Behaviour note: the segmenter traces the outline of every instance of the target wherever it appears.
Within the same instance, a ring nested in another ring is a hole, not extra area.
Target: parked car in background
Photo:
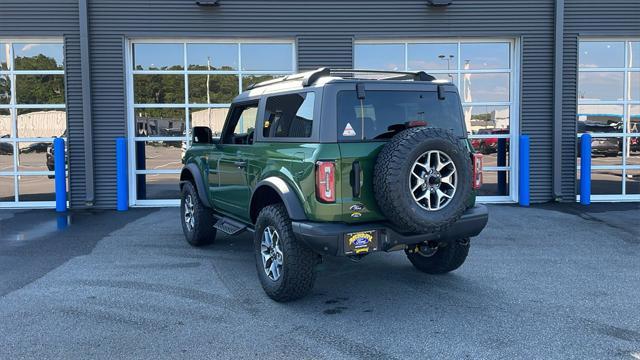
[[[13,153],[13,145],[9,143],[4,142],[0,142],[0,155],[12,155]],[[0,137],[1,138],[9,138],[9,135],[7,134]]]
[[[47,145],[46,154],[46,165],[49,171],[53,171],[55,170],[54,161],[54,150],[53,145],[54,144],[50,143]],[[67,136],[67,131],[65,131],[61,136],[61,137],[66,138]],[[47,175],[49,176],[47,177],[51,179],[55,177],[52,175]],[[68,162],[68,157],[64,160]]]
[[[592,137],[591,146],[591,152],[595,155],[602,155],[606,157],[613,157],[618,155],[618,153],[622,151],[622,137]],[[578,122],[578,134],[587,133],[620,133],[619,126],[615,125],[604,124],[598,123]],[[581,137],[578,137],[577,144],[577,156],[581,157]]]
[[[476,138],[471,140],[473,148],[485,155],[497,152],[498,138]],[[477,133],[477,135],[498,134],[508,134],[510,130],[506,129],[480,129]],[[506,139],[508,146],[508,139]]]

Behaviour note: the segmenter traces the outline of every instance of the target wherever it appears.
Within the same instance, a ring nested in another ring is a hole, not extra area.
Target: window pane
[[[625,180],[626,182],[626,193],[636,195],[640,194],[640,170],[627,170],[627,175]]]
[[[313,115],[315,95],[312,91],[307,93],[293,94],[269,97],[266,104],[265,117],[263,132],[263,136],[268,137],[310,137],[312,132]]]
[[[622,122],[623,118],[623,107],[619,105],[578,105],[578,120],[577,129],[578,133],[621,133],[623,130]]]
[[[623,100],[624,80],[624,73],[620,72],[580,72],[579,77],[578,96],[580,100]]]
[[[136,144],[136,170],[165,170],[180,169],[183,150],[183,141],[138,141]]]
[[[187,62],[189,70],[238,70],[238,44],[187,44]]]
[[[627,149],[625,150],[626,162],[627,165],[640,165],[640,137],[635,136],[633,137],[627,137]]]
[[[600,41],[596,42],[588,41],[580,41],[579,46],[579,66],[583,68],[603,68],[624,67],[625,46],[625,42],[610,42]]]
[[[509,73],[498,73],[494,74],[463,74],[464,102],[484,102],[503,101],[505,102],[510,100],[509,81]]]
[[[396,70],[404,70],[404,44],[359,44],[355,46],[354,67],[358,69]]]
[[[19,201],[55,201],[54,179],[53,177],[49,178],[48,176],[29,176],[21,175],[18,180],[19,191],[18,198]]]
[[[18,145],[19,152],[18,159],[18,171],[44,171],[53,170],[53,168],[49,169],[48,164],[47,154],[50,153],[52,144],[51,142],[20,142]],[[50,162],[49,165],[53,165]]]
[[[273,71],[293,71],[293,49],[291,44],[241,44],[242,70]]]
[[[638,101],[640,101],[640,72],[629,72],[629,100]]]
[[[12,124],[11,114],[9,109],[0,109],[0,138],[10,137],[12,133],[12,128],[11,124]]]
[[[442,70],[457,69],[457,44],[408,44],[407,52],[408,54],[408,66],[409,70]]]
[[[0,176],[0,202],[11,202],[15,201],[14,182],[14,176]]]
[[[640,68],[640,42],[631,42],[630,44],[629,59],[629,63],[630,67],[636,68]]]
[[[627,128],[628,133],[640,133],[640,105],[630,105],[629,108],[630,121]]]
[[[9,68],[9,62],[8,62],[10,51],[10,46],[8,43],[4,43],[0,42],[0,70],[8,70]]]
[[[64,79],[64,75],[16,75],[16,95],[18,104],[64,104],[65,98]]]
[[[228,113],[229,109],[227,108],[206,108],[208,109],[190,108],[190,113],[191,127],[200,126],[205,126],[209,127],[212,131],[212,137],[220,137],[221,131]]]
[[[509,171],[483,171],[483,184],[479,191],[478,190],[478,195],[483,196],[509,196]]]
[[[183,54],[183,44],[149,44],[137,43],[133,45],[133,61],[135,70],[182,70],[184,61]]]
[[[591,191],[592,195],[618,195],[622,194],[622,170],[593,170],[591,174]],[[577,173],[577,185],[578,195],[580,192],[580,170]]]
[[[14,59],[14,64],[15,70],[61,70],[64,68],[63,59],[63,44],[55,44],[13,43]]]
[[[591,143],[592,165],[611,165],[609,166],[618,165],[622,165],[622,157],[618,155],[622,149],[622,138],[610,137],[593,137]],[[577,138],[577,161],[580,162],[581,155],[581,148],[582,138]]]
[[[450,82],[454,85],[457,86],[457,78],[458,78],[456,74],[437,73],[435,74],[431,73],[430,75],[434,76],[436,79],[441,80],[446,80]]]
[[[147,174],[145,175],[137,175],[137,200],[173,199],[179,199],[179,180],[180,174]]]
[[[0,172],[11,172],[14,170],[13,165],[14,161],[13,160],[13,156],[14,148],[12,143],[6,142],[2,142],[0,138]]]
[[[11,89],[10,76],[8,75],[0,75],[0,104],[10,104],[11,100]]]
[[[184,103],[184,75],[143,75],[135,74],[134,79],[135,104],[145,104],[180,103]]]
[[[242,82],[242,89],[243,91],[247,89],[250,85],[259,83],[265,81],[271,80],[275,78],[281,77],[284,75],[243,75]]]
[[[17,109],[17,136],[22,138],[49,137],[62,137],[66,136],[67,124],[66,113],[65,109],[42,109],[34,108],[32,109]]]
[[[136,136],[144,137],[145,136],[186,136],[185,129],[185,110],[181,108],[171,108],[167,109],[155,108],[135,108]]]
[[[506,167],[510,165],[509,146],[510,140],[507,138],[474,138],[470,140],[473,148],[477,151],[483,154],[483,166],[488,167],[496,167],[494,166]]]
[[[231,103],[233,99],[239,94],[238,86],[238,76],[234,75],[189,75],[189,102],[202,104]],[[207,92],[208,91],[209,97],[207,97]]]
[[[472,134],[509,134],[509,127],[510,111],[509,106],[485,106],[475,105],[473,106],[464,106],[464,112],[465,120],[468,132]]]
[[[509,53],[510,43],[468,43],[466,44],[461,44],[461,58],[463,66],[463,69],[506,69],[510,68],[510,57]]]

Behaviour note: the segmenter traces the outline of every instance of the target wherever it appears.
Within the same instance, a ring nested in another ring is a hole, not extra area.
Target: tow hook
[[[348,256],[349,259],[354,262],[359,262],[368,254],[359,254],[357,255],[352,255]]]
[[[429,257],[434,256],[439,247],[439,243],[432,241],[428,241],[430,242],[416,244],[413,248],[409,248],[408,251],[410,253],[416,253],[422,255],[420,256]]]

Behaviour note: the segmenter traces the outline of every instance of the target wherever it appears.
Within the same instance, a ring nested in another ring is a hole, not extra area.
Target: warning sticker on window
[[[355,136],[356,134],[356,133],[350,123],[347,123],[344,130],[342,134],[343,136],[348,137]]]

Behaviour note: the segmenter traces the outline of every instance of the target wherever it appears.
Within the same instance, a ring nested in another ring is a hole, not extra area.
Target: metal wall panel
[[[77,0],[38,1],[30,0],[15,1],[11,0],[3,0],[0,6],[0,37],[14,38],[27,37],[31,38],[52,37],[59,37],[64,39],[66,104],[67,108],[68,138],[70,177],[70,201],[72,207],[79,207],[84,205],[85,194],[84,155],[84,149],[82,115],[82,87],[80,71],[78,4]]]
[[[564,81],[563,111],[562,180],[563,201],[575,201],[576,187],[576,124],[577,102],[578,44],[579,37],[596,37],[627,38],[631,37],[640,38],[640,2],[636,0],[601,1],[595,0],[565,0],[565,21],[563,71]]]
[[[196,37],[233,37],[248,38],[277,37],[297,40],[298,66],[301,70],[325,65],[347,67],[352,65],[352,39],[380,38],[485,37],[491,36],[516,38],[522,36],[521,127],[523,133],[530,134],[534,155],[531,160],[532,172],[531,183],[532,201],[547,201],[551,199],[553,32],[554,4],[553,0],[454,0],[452,5],[446,8],[431,8],[422,0],[400,1],[375,0],[329,1],[264,1],[250,0],[221,1],[218,8],[202,8],[195,5],[195,1],[171,0],[156,2],[137,0],[91,0],[89,10],[90,15],[91,53],[96,186],[96,205],[102,207],[115,207],[115,186],[114,137],[126,135],[126,105],[123,51],[126,38],[135,37],[187,38]]]

